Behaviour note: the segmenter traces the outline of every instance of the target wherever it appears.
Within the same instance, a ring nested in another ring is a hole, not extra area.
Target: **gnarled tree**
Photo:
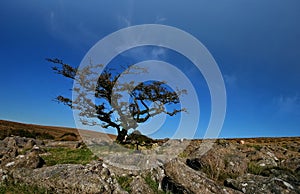
[[[90,64],[80,69],[64,63],[62,60],[56,59],[48,59],[46,60],[56,65],[52,69],[59,74],[74,81],[73,92],[76,93],[75,98],[71,99],[63,96],[58,96],[55,100],[64,104],[78,111],[79,111],[80,121],[85,125],[100,125],[105,128],[111,127],[117,129],[117,141],[122,142],[130,129],[136,129],[139,123],[144,123],[149,119],[159,114],[166,114],[172,116],[186,109],[183,108],[179,109],[172,105],[180,103],[179,96],[187,92],[183,88],[183,90],[174,91],[169,88],[165,82],[159,81],[148,81],[137,85],[132,81],[124,83],[119,83],[118,78],[123,74],[129,74],[148,73],[145,69],[133,67],[134,66],[123,68],[123,72],[119,73],[115,70],[111,69],[106,69],[99,75],[99,68],[104,67],[101,65],[96,65]],[[129,101],[124,101],[122,97],[125,91],[130,96]],[[173,111],[169,111],[167,107],[173,107]]]

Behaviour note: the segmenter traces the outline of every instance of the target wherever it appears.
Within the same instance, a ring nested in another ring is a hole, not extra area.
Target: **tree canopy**
[[[104,65],[93,65],[92,63],[80,69],[65,63],[59,59],[51,59],[47,58],[46,60],[54,64],[52,68],[54,72],[74,81],[74,85],[73,90],[76,94],[73,99],[60,95],[55,98],[56,101],[64,104],[75,110],[79,111],[80,121],[85,125],[96,125],[100,124],[103,128],[111,127],[116,129],[118,134],[117,141],[122,142],[130,129],[136,129],[140,123],[144,123],[150,118],[160,114],[166,114],[172,116],[178,113],[186,110],[183,108],[174,108],[174,105],[180,103],[179,96],[187,93],[185,89],[174,91],[163,81],[149,81],[141,83],[135,83],[131,81],[124,83],[119,83],[118,78],[123,74],[132,74],[147,73],[146,69],[132,66],[126,67],[120,67],[121,72],[107,68],[99,75],[99,70]],[[131,96],[128,102],[123,100],[124,92]],[[173,107],[173,110],[167,110]]]

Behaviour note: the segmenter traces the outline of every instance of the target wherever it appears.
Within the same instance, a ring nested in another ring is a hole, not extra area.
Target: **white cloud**
[[[162,47],[156,47],[158,48],[153,48],[151,52],[151,57],[155,59],[164,58],[166,55],[166,49],[160,48]]]

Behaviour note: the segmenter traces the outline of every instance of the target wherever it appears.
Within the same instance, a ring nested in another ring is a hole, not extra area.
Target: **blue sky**
[[[227,113],[220,137],[286,136],[300,136],[300,34],[300,2],[296,0],[262,0],[243,1],[239,0],[221,1],[200,1],[196,0],[186,1],[136,1],[130,0],[108,1],[49,0],[42,1],[32,0],[0,1],[0,55],[1,59],[0,84],[1,89],[0,100],[0,119],[4,119],[37,124],[75,127],[71,110],[52,101],[54,97],[60,94],[70,95],[71,82],[56,75],[51,70],[51,65],[45,61],[45,57],[57,57],[73,65],[78,65],[89,49],[102,38],[111,33],[128,26],[153,23],[169,25],[183,30],[191,34],[203,43],[213,56],[219,66],[226,84],[227,98]],[[201,103],[205,105],[203,115],[209,115],[209,98],[204,96]],[[179,59],[175,57],[168,60],[174,63],[184,59]],[[195,135],[201,138],[201,128]],[[204,116],[204,127],[206,122],[209,116]]]

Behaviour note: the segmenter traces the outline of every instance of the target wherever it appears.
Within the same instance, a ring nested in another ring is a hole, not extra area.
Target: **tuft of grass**
[[[217,139],[216,141],[217,145],[219,145],[224,146],[228,144],[226,140],[224,139]]]
[[[22,183],[15,183],[11,181],[7,182],[0,184],[0,194],[10,194],[14,193],[23,194],[49,194],[54,193],[44,188],[38,187],[33,185],[29,185]]]
[[[127,137],[127,140],[132,141],[137,141],[141,143],[149,144],[156,143],[156,141],[146,136],[141,134],[139,131],[136,131],[132,133]]]
[[[258,151],[260,151],[262,148],[262,146],[254,144],[254,145],[251,146],[256,149]]]
[[[203,166],[202,170],[206,175],[207,173],[208,177],[214,180],[218,180],[219,176],[221,172],[220,164],[221,162],[220,160],[216,160],[208,159],[207,164]]]
[[[221,183],[223,183],[226,179],[230,178],[231,179],[236,179],[238,176],[238,174],[225,172],[220,172],[220,173],[217,180],[218,181]]]
[[[261,174],[263,171],[264,169],[265,171],[266,167],[263,167],[258,165],[253,162],[250,162],[248,165],[247,171],[249,171],[247,172],[255,175],[261,175]]]
[[[45,160],[46,164],[46,165],[50,166],[58,164],[82,164],[84,165],[88,163],[93,160],[97,159],[89,149],[85,147],[77,149],[67,148],[59,147],[61,148],[49,148],[45,150],[50,153],[50,155],[46,155],[40,156]]]
[[[254,148],[255,150],[260,151],[262,148],[262,146],[257,144],[246,144],[246,146],[250,148]]]
[[[128,176],[121,176],[116,178],[118,179],[117,180],[119,184],[123,189],[129,193],[131,193],[131,189],[130,185],[133,179],[132,177]]]
[[[228,172],[224,169],[222,168],[221,163],[222,163],[221,160],[208,160],[207,164],[203,166],[204,167],[200,170],[203,172],[211,179],[219,182],[220,183],[224,182],[227,178],[231,178],[234,179],[238,177],[238,174],[232,172]],[[228,166],[229,163],[228,158],[225,158],[223,162],[224,162],[225,166]]]
[[[187,158],[188,157],[188,153],[184,151],[182,152],[178,155],[178,157],[183,158]]]
[[[148,186],[152,189],[154,193],[161,194],[165,194],[165,192],[161,190],[158,190],[159,184],[160,183],[158,183],[151,178],[151,174],[149,172],[144,178],[145,181]]]

